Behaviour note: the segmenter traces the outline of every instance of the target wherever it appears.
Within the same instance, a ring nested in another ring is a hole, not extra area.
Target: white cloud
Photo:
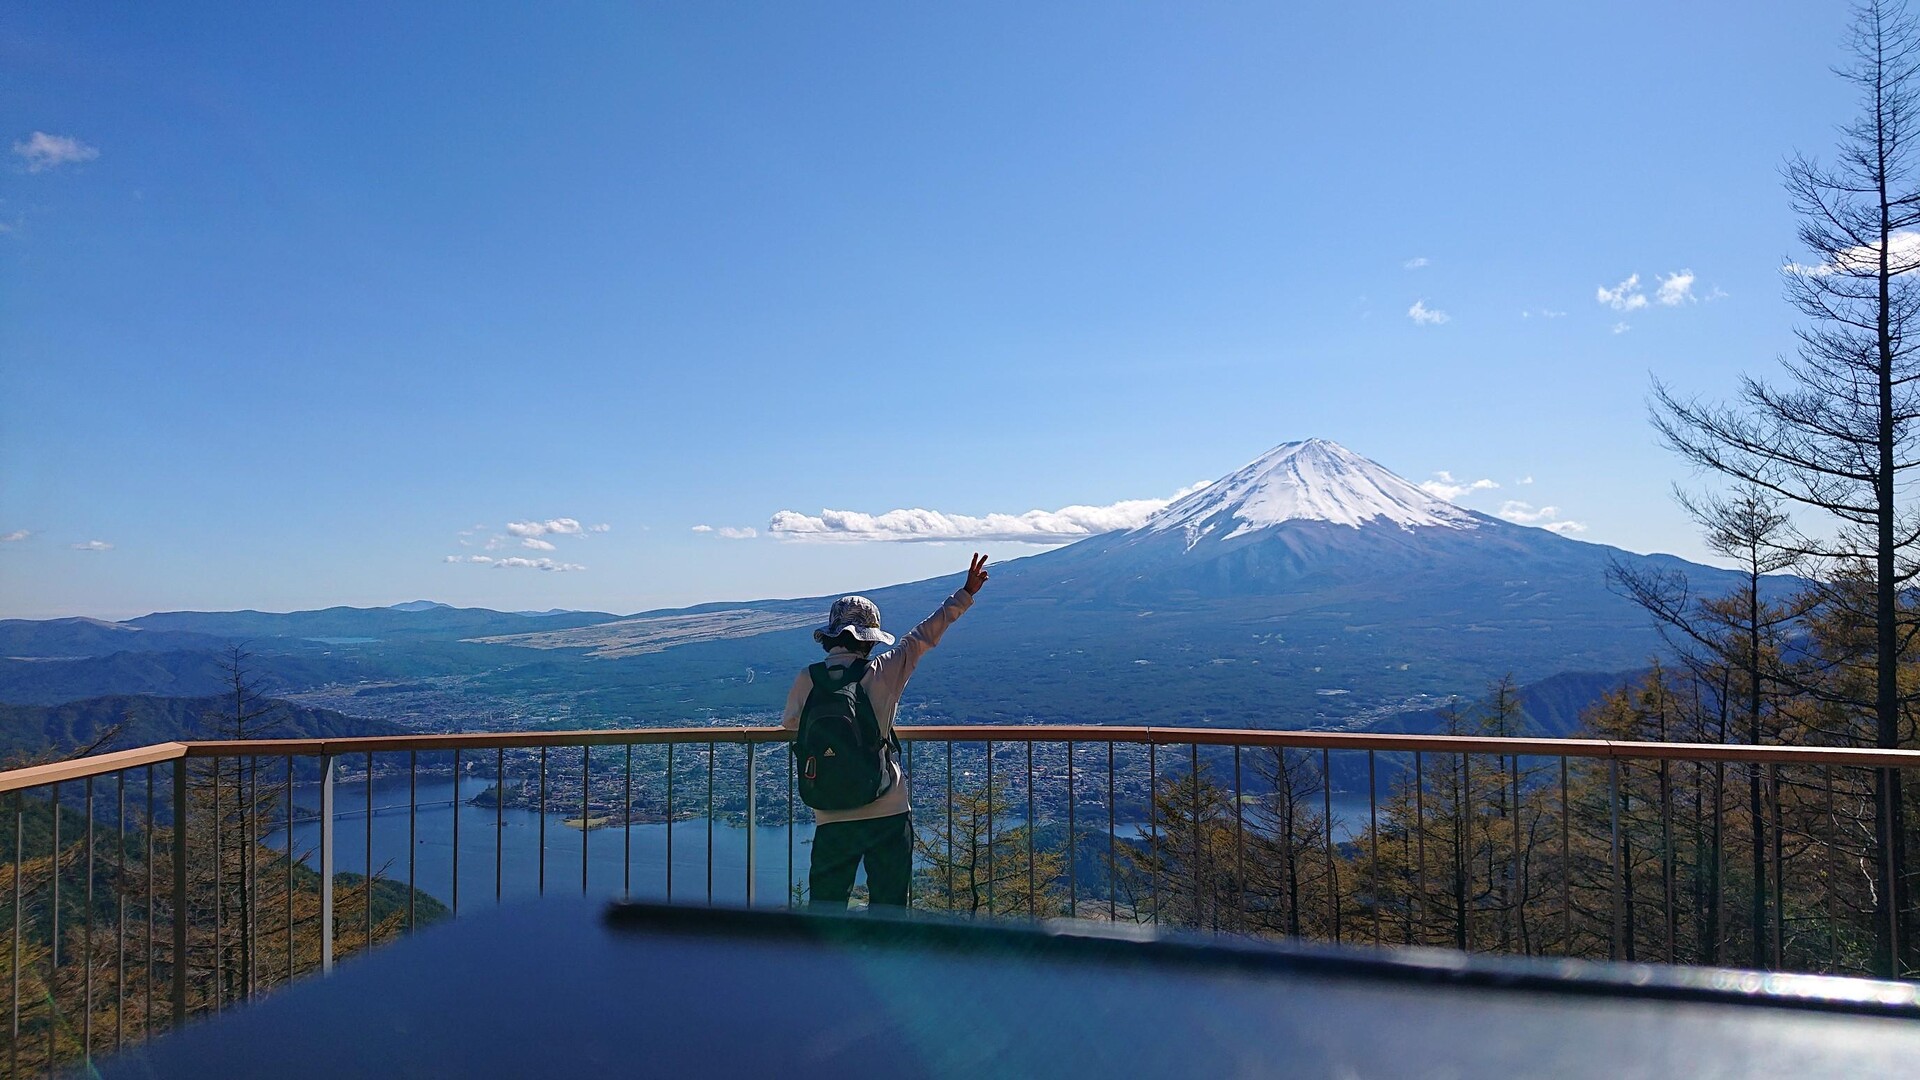
[[[567,535],[581,535],[586,531],[578,520],[571,518],[557,518],[544,521],[509,522],[506,527],[507,531],[514,536],[523,538],[538,537],[550,534]]]
[[[712,526],[705,524],[698,524],[692,527],[691,531],[698,533],[710,533],[715,531]]]
[[[68,165],[90,161],[99,157],[99,151],[73,137],[54,135],[35,130],[26,140],[15,142],[12,148],[14,154],[24,160],[27,173],[39,173]]]
[[[1656,302],[1665,306],[1673,307],[1698,302],[1692,291],[1696,277],[1690,269],[1684,269],[1673,274],[1661,276],[1655,295]]]
[[[1563,535],[1584,532],[1587,527],[1583,522],[1562,519],[1559,508],[1552,506],[1535,507],[1523,501],[1509,500],[1496,512],[1496,516],[1516,524],[1539,527]]]
[[[1450,320],[1450,316],[1444,311],[1426,308],[1423,298],[1414,302],[1407,312],[1408,317],[1420,325],[1433,325],[1444,324]]]
[[[1411,271],[1423,268],[1429,265],[1429,260],[1425,257],[1416,257],[1403,262],[1403,269]]]
[[[21,529],[0,536],[0,543],[8,543],[24,541],[32,535],[31,530]]]
[[[101,552],[113,549],[114,545],[97,539],[96,539],[70,545],[73,550],[96,552]]]
[[[1639,277],[1636,272],[1610,290],[1599,286],[1596,291],[1598,302],[1607,305],[1617,311],[1634,311],[1648,306],[1648,300],[1640,288]]]
[[[739,528],[731,527],[722,527],[717,530],[717,534],[720,538],[737,540],[752,539],[758,537],[758,531],[750,527]]]
[[[1520,486],[1532,485],[1534,482],[1534,478],[1532,475],[1528,475],[1515,482]]]
[[[1623,334],[1631,330],[1630,324],[1623,322],[1617,322],[1610,327],[1610,332],[1615,335]]]
[[[1843,250],[1830,262],[1814,266],[1789,263],[1785,268],[1786,272],[1809,276],[1823,276],[1842,271],[1853,273],[1877,273],[1880,244],[1873,243]],[[1888,243],[1889,268],[1896,274],[1905,273],[1920,269],[1920,231],[1900,230],[1891,234]]]
[[[773,515],[767,532],[778,539],[804,541],[879,541],[890,542],[1003,541],[1057,546],[1094,535],[1137,527],[1170,502],[1205,487],[1204,483],[1184,488],[1168,499],[1127,500],[1104,506],[1073,505],[1054,510],[1033,510],[1019,514],[959,515],[924,509],[898,509],[877,515],[829,509],[814,517],[784,510]]]
[[[533,537],[527,537],[522,540],[522,547],[535,550],[548,551],[556,550],[555,545],[547,541]]]
[[[1434,479],[1421,482],[1418,486],[1429,494],[1445,500],[1454,501],[1465,495],[1475,492],[1496,489],[1500,486],[1497,482],[1485,478],[1467,482],[1457,481],[1448,470],[1439,470],[1434,473]]]
[[[491,566],[496,569],[532,569],[551,572],[577,571],[587,569],[583,565],[556,561],[550,558],[533,558],[515,557],[497,558],[481,555],[464,556],[446,556],[445,562],[464,562],[472,564]]]
[[[605,533],[611,531],[611,524],[601,523],[589,527],[589,531],[596,533]]]
[[[1522,310],[1520,317],[1527,320],[1536,317],[1550,320],[1564,317],[1567,312],[1543,308],[1542,309]]]

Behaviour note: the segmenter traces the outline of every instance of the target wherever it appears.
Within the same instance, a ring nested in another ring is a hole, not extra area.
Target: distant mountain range
[[[1535,684],[1571,672],[1591,673],[1552,692],[1563,725],[1568,685],[1598,687],[1642,667],[1661,645],[1645,613],[1607,588],[1608,563],[1682,575],[1705,594],[1732,590],[1738,575],[1663,555],[1641,555],[1502,521],[1438,499],[1377,464],[1329,441],[1289,442],[1165,508],[1142,526],[996,565],[988,591],[916,677],[908,708],[922,718],[1011,722],[1169,723],[1262,726],[1371,726],[1415,718],[1452,695],[1476,696],[1495,677]],[[807,636],[831,597],[716,604],[626,616],[574,611],[507,613],[418,601],[387,608],[293,612],[168,612],[119,623],[0,621],[0,655],[36,659],[0,661],[0,700],[52,702],[65,693],[153,692],[170,672],[185,691],[206,675],[193,661],[243,639],[273,691],[379,682],[381,694],[402,694],[423,679],[454,685],[473,708],[527,717],[552,708],[584,721],[654,723],[776,711],[789,674],[818,653]],[[960,582],[959,575],[869,590],[894,632],[903,633]]]

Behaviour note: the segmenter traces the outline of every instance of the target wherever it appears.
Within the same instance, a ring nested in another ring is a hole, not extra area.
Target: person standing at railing
[[[809,878],[810,905],[845,908],[859,867],[864,861],[871,906],[906,906],[913,848],[909,783],[900,766],[894,720],[904,688],[922,657],[938,643],[948,627],[966,611],[988,578],[986,556],[974,553],[964,583],[895,647],[873,656],[874,645],[894,645],[895,638],[880,629],[880,610],[864,596],[845,596],[833,603],[826,623],[812,632],[827,653],[825,660],[799,674],[788,694],[782,725],[796,734],[793,746],[801,796],[816,814]]]

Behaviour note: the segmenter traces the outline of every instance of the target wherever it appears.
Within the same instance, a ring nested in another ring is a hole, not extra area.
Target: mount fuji
[[[1313,439],[1285,444],[1166,507],[1139,526],[996,565],[991,586],[916,678],[914,698],[933,714],[959,720],[1217,724],[1245,726],[1358,726],[1460,695],[1473,697],[1504,675],[1526,684],[1570,672],[1617,673],[1641,668],[1662,646],[1646,614],[1607,587],[1608,564],[1679,574],[1705,594],[1731,591],[1738,575],[1665,555],[1641,555],[1512,523],[1455,506],[1334,442]],[[568,648],[640,665],[654,678],[701,662],[792,667],[808,659],[812,645],[795,627],[824,610],[827,597],[649,613],[607,626],[488,640],[494,644]],[[958,583],[942,578],[869,591],[897,632],[905,629]],[[732,621],[746,632],[639,651],[621,647],[694,615]]]

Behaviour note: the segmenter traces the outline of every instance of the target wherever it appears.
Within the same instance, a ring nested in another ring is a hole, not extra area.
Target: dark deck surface
[[[1251,1076],[1334,1077],[1887,1077],[1920,1075],[1920,1000],[1908,984],[1613,965],[1465,961],[1448,953],[1202,945],[1195,939],[1132,940],[1093,933],[741,912],[633,907],[612,912],[578,901],[505,908],[434,929],[246,1007],[99,1064],[104,1077],[377,1076],[544,1077],[641,1075],[799,1078]]]

